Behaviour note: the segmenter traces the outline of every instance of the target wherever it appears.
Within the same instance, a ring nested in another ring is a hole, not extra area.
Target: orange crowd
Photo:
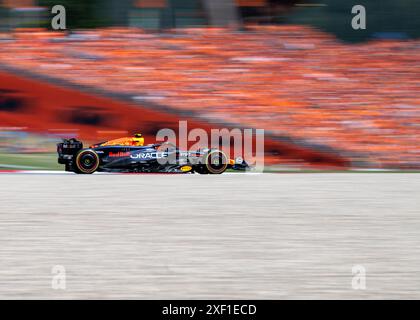
[[[341,42],[331,35],[305,26],[254,26],[245,32],[225,29],[188,29],[155,33],[147,33],[138,29],[107,29],[79,32],[66,35],[62,33],[15,33],[12,39],[0,42],[0,63],[80,84],[132,96],[133,101],[147,101],[214,121],[237,124],[242,127],[264,128],[267,134],[289,137],[307,145],[323,145],[333,148],[349,157],[354,163],[363,162],[378,167],[420,167],[420,40],[401,41],[375,40],[364,43],[350,44]]]

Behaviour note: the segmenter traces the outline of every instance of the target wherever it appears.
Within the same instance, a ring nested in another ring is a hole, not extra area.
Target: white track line
[[[71,172],[48,170],[7,170],[1,171],[0,169],[0,174],[17,175],[27,175],[25,174],[32,175],[75,175]],[[176,175],[173,173],[115,173],[101,172],[97,172],[93,175],[137,175],[146,174],[151,175],[155,174],[160,175]],[[227,172],[222,174],[225,175],[259,175],[264,173],[258,172]],[[178,173],[181,174],[183,173]]]

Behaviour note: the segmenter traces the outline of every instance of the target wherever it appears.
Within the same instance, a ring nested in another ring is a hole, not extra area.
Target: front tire
[[[226,171],[228,164],[228,160],[226,156],[222,151],[218,150],[212,150],[202,158],[204,158],[204,164],[198,165],[194,170],[200,174],[221,174]]]
[[[75,171],[76,173],[85,174],[91,174],[95,172],[98,168],[100,163],[100,160],[98,154],[94,151],[89,149],[87,150],[82,150],[77,154],[75,164]]]

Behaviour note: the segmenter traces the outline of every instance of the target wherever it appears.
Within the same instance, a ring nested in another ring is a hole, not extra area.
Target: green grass
[[[57,153],[33,154],[18,154],[0,153],[0,169],[33,170],[63,170],[63,166],[57,163]],[[374,173],[420,173],[420,170],[374,170],[370,171],[358,170],[334,170],[298,169],[285,169],[275,166],[277,167],[266,167],[264,171],[266,173],[367,173],[365,174]],[[241,173],[243,171],[228,170],[231,172]]]
[[[57,163],[57,156],[55,153],[39,154],[8,154],[0,153],[0,169],[11,169],[34,170],[62,170],[62,166]]]
[[[326,170],[319,169],[304,169],[300,170],[298,169],[284,170],[277,168],[271,168],[269,167],[264,169],[265,174],[266,173],[360,173],[364,174],[381,173],[420,173],[420,170],[402,170],[394,169],[390,170],[388,169],[362,170],[353,169],[345,170],[333,170],[325,169]]]

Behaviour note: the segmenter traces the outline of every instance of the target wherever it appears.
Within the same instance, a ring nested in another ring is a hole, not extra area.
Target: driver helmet
[[[137,146],[143,146],[144,144],[144,138],[141,133],[136,133],[133,138],[133,144]]]

